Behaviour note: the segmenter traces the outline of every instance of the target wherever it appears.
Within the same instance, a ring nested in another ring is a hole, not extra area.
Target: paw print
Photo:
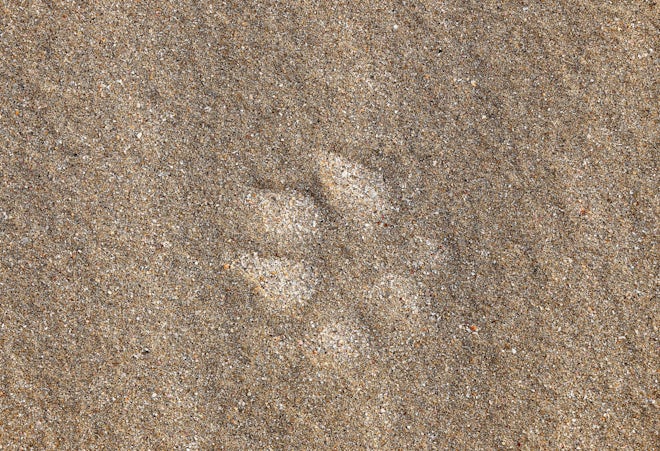
[[[329,276],[314,263],[314,254],[334,252],[324,240],[328,231],[325,224],[326,210],[331,209],[340,219],[342,226],[371,244],[379,238],[379,224],[393,221],[396,214],[387,185],[379,174],[334,153],[323,153],[317,157],[315,175],[320,184],[322,201],[293,189],[274,191],[250,189],[246,190],[244,199],[250,223],[251,237],[264,248],[240,255],[232,265],[253,294],[253,300],[269,313],[294,315],[302,310],[335,308],[340,313],[317,315],[322,319],[314,326],[314,333],[304,340],[306,348],[316,355],[325,356],[338,365],[353,365],[372,354],[370,328],[394,328],[399,331],[411,331],[421,326],[419,317],[423,286],[405,271],[380,266],[375,274],[365,277],[365,287],[355,288],[361,284],[342,284],[348,287],[339,299],[327,300],[327,287],[336,285],[337,280],[327,280]],[[418,237],[410,244],[413,254],[427,260],[428,254],[435,258],[443,258],[436,251],[436,243]],[[321,289],[323,292],[326,306],[316,299]],[[345,263],[347,267],[360,263],[349,258]],[[365,254],[364,259],[372,258]]]
[[[212,377],[213,384],[207,393],[211,398],[224,390],[232,393],[229,399],[239,399],[230,421],[247,423],[259,410],[249,411],[251,401],[255,409],[274,404],[290,422],[303,417],[306,427],[315,422],[319,431],[336,417],[352,418],[363,444],[378,448],[394,439],[393,432],[407,423],[393,394],[399,392],[403,369],[397,363],[397,355],[406,354],[438,320],[431,312],[430,290],[423,284],[445,268],[451,257],[437,237],[411,235],[415,228],[405,228],[406,217],[398,210],[400,196],[395,185],[377,172],[336,153],[318,153],[306,168],[311,171],[289,185],[274,184],[277,188],[256,188],[252,185],[236,186],[227,209],[234,219],[229,237],[240,244],[231,248],[223,258],[222,282],[229,294],[221,313],[227,326],[222,336],[214,337],[223,353],[232,353],[233,359],[225,361],[210,356],[208,367],[222,375]],[[309,394],[295,401],[278,398],[280,391],[272,388],[294,385]],[[246,395],[247,391],[262,400],[258,403]],[[244,378],[246,385],[234,384],[235,378]],[[224,405],[222,399],[209,405]]]

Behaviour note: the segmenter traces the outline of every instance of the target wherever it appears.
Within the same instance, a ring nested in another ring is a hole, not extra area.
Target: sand
[[[658,431],[658,9],[656,2],[480,1],[144,1],[10,1],[0,3],[0,449],[234,450],[255,449],[658,449]]]

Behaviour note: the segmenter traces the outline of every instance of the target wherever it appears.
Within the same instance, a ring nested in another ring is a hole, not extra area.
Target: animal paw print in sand
[[[359,232],[363,239],[372,240],[378,238],[372,231],[382,220],[388,220],[394,211],[385,182],[379,174],[334,153],[325,153],[318,156],[316,171],[326,205],[320,206],[313,198],[295,190],[272,191],[248,189],[245,196],[254,237],[272,251],[268,256],[261,252],[244,254],[234,263],[246,283],[250,285],[256,299],[267,311],[279,314],[292,314],[298,309],[312,307],[323,276],[318,269],[309,264],[306,258],[314,252],[323,252],[324,246],[313,247],[314,243],[322,242],[324,233],[322,208],[333,208],[340,216],[344,226]],[[317,353],[330,356],[337,364],[349,364],[370,354],[368,327],[356,312],[368,310],[376,323],[395,324],[398,331],[414,327],[419,311],[421,287],[413,278],[402,272],[385,268],[367,289],[350,293],[350,300],[337,298],[336,303],[349,302],[355,314],[340,318],[332,315],[320,315],[324,319],[316,328],[316,335],[306,340],[306,344]],[[272,248],[278,250],[273,256]]]

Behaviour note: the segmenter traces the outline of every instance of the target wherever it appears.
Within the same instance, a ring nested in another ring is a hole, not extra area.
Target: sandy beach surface
[[[659,449],[658,270],[658,7],[655,1],[200,1],[15,1],[0,1],[0,449],[143,450],[332,450]]]

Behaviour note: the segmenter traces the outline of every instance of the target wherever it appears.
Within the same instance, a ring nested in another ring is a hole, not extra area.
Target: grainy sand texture
[[[647,450],[659,449],[658,244],[658,74],[659,10],[655,1],[558,1],[422,0],[416,1],[0,0],[0,449],[7,450],[390,450],[594,449]]]

